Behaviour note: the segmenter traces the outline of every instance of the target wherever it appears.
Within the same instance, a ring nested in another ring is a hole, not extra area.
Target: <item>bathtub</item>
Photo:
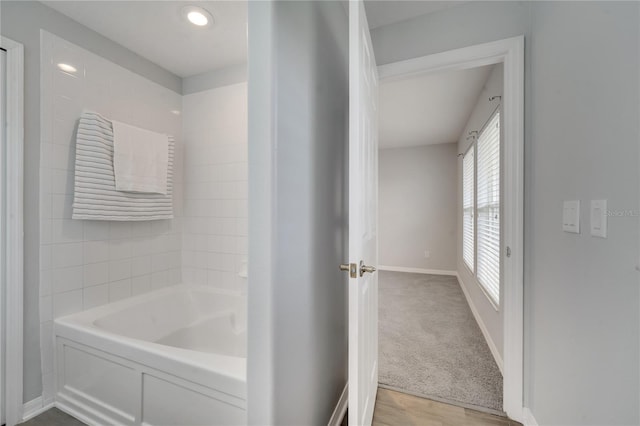
[[[90,425],[178,425],[182,426],[246,424],[246,298],[241,294],[201,286],[177,285],[56,319],[54,324],[56,355],[56,406]]]

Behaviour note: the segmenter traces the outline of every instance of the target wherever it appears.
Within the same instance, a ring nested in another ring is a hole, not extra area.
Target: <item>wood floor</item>
[[[473,410],[434,401],[390,390],[379,388],[373,418],[373,426],[507,426],[523,426],[519,423],[504,417],[496,416]]]

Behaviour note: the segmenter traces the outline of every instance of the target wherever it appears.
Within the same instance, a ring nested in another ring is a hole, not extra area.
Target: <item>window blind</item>
[[[463,158],[463,259],[472,272],[474,269],[474,239],[475,241],[474,229],[474,169],[475,146],[472,146],[468,151]]]
[[[476,273],[478,280],[488,294],[495,303],[499,305],[500,277],[500,115],[498,110],[491,118],[480,134],[477,141],[477,208],[477,244]]]

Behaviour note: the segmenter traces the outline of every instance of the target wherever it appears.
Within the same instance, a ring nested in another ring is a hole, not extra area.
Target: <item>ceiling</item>
[[[220,68],[245,63],[247,59],[247,1],[159,1],[147,0],[145,1],[42,1],[48,6],[120,44],[180,77],[187,77]],[[215,20],[214,25],[206,27],[196,27],[182,17],[181,8],[186,5],[197,5],[210,12]]]
[[[180,77],[187,77],[220,68],[246,63],[247,59],[247,0],[225,0],[213,1],[149,0],[125,1],[101,0],[94,1],[78,0],[72,1],[44,0],[43,3],[76,21],[88,27]],[[459,5],[467,1],[364,0],[370,29],[402,21],[421,15],[431,13]],[[213,26],[202,28],[195,27],[184,19],[179,9],[186,5],[196,5],[204,8],[213,15],[215,22]]]
[[[412,0],[365,0],[365,6],[368,22],[371,29],[391,24],[409,19],[417,16],[435,12],[459,5],[468,1],[457,1],[453,0],[447,1],[436,1],[424,0],[420,1]]]
[[[425,74],[404,79],[387,82],[381,82],[379,90],[379,148],[409,147],[457,142],[461,135],[482,90],[494,65],[469,69],[430,74]]]

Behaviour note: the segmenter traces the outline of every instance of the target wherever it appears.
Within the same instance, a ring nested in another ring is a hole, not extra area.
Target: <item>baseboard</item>
[[[503,360],[499,350],[498,350],[489,333],[488,330],[474,304],[473,301],[468,293],[464,282],[459,275],[456,273],[460,286],[463,292],[474,317],[487,343],[499,369],[504,376],[503,367]]]
[[[457,276],[457,272],[448,270],[429,269],[417,268],[405,267],[387,266],[383,266],[379,265],[377,269],[384,271],[400,272],[415,273],[423,274],[440,275]]]
[[[23,415],[22,422],[26,421],[32,418],[53,407],[55,405],[52,403],[43,406],[43,402],[42,395],[28,402],[23,405]]]
[[[524,406],[523,413],[523,418],[524,426],[538,426],[538,424],[532,413],[529,408],[525,407]]]
[[[336,406],[332,415],[328,423],[328,426],[340,426],[345,415],[348,405],[348,382],[344,388]]]

